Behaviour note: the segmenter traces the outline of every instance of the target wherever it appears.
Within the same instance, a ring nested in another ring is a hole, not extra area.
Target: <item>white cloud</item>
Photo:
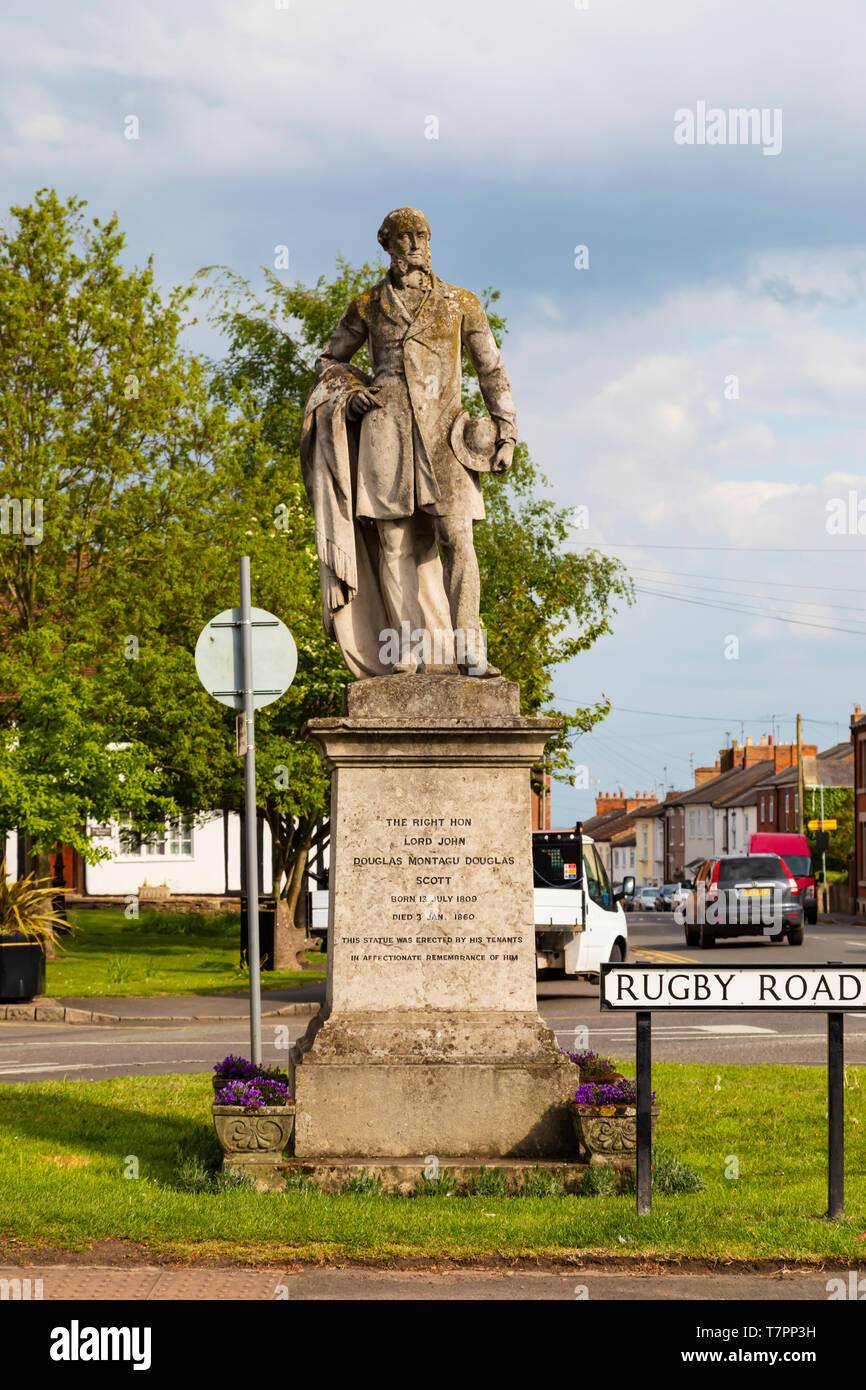
[[[417,161],[434,154],[455,170],[571,179],[641,165],[648,157],[694,173],[730,157],[778,165],[794,151],[832,162],[860,146],[865,124],[858,46],[837,40],[857,23],[857,0],[836,0],[831,21],[817,25],[811,0],[790,0],[781,30],[777,6],[737,0],[713,11],[690,0],[667,0],[663,10],[632,0],[578,10],[566,0],[476,0],[439,0],[434,9],[382,0],[373,8],[343,0],[292,0],[285,11],[269,3],[150,0],[147,6],[121,6],[102,0],[71,9],[56,2],[36,6],[29,21],[7,19],[0,23],[0,51],[9,54],[16,73],[32,78],[35,105],[43,104],[38,86],[60,101],[68,128],[112,121],[101,95],[120,83],[138,88],[150,105],[151,135],[166,166],[179,169],[190,157],[226,171],[240,168],[300,172],[353,169],[359,156]],[[759,150],[681,149],[673,145],[673,112],[700,99],[723,105],[783,106],[786,122],[785,147],[780,161],[761,160]],[[111,146],[96,141],[86,150],[70,143],[70,154],[83,162],[112,160]],[[442,126],[435,152],[424,138],[424,119],[438,114]]]

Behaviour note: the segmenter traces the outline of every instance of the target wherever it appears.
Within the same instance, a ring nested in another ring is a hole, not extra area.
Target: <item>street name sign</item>
[[[653,1011],[747,1011],[760,1010],[824,1012],[827,1016],[828,1153],[828,1217],[838,1221],[844,1213],[844,1012],[866,1012],[866,965],[831,962],[820,964],[763,966],[759,964],[708,967],[605,963],[601,967],[600,1010],[634,1012],[636,1028],[637,1215],[651,1213],[652,1186],[651,1165],[651,1027]]]
[[[808,829],[813,832],[821,830],[837,830],[837,819],[827,819],[823,820],[816,819],[808,821]]]
[[[607,965],[602,966],[601,1007],[606,1010],[697,1010],[771,1010],[866,1011],[866,965],[807,965],[802,967],[746,965],[701,969],[654,965]]]

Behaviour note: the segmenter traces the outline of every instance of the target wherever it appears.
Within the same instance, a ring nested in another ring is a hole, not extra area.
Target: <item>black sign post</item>
[[[602,965],[600,1004],[602,1011],[634,1011],[636,1022],[636,1085],[637,1215],[651,1213],[651,1020],[653,1011],[730,1011],[825,1012],[828,1018],[828,1218],[841,1219],[844,1213],[844,1013],[866,1011],[866,965],[846,965],[840,962],[794,966],[735,965],[712,968],[642,964],[607,963]]]
[[[828,1217],[839,1220],[844,1215],[844,1014],[836,1012],[828,1013]]]
[[[651,1161],[652,1129],[651,1120],[651,1011],[641,1011],[636,1013],[636,1066],[637,1100],[636,1138],[637,1154],[637,1215],[643,1215],[651,1213],[651,1192],[652,1184]]]

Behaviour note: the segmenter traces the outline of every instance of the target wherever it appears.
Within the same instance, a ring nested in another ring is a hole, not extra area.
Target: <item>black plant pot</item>
[[[19,933],[11,933],[0,938],[0,1001],[28,1000],[45,993],[46,977],[45,955],[41,944]]]

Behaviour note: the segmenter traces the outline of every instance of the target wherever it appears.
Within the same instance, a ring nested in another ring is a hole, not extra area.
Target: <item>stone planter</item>
[[[286,1166],[282,1156],[292,1139],[295,1121],[295,1102],[286,1105],[261,1107],[250,1111],[241,1106],[212,1105],[216,1133],[224,1152],[223,1169],[240,1168],[248,1174],[259,1191],[278,1190],[284,1185]]]
[[[635,1160],[637,1145],[636,1129],[637,1113],[636,1105],[622,1104],[606,1106],[571,1103],[571,1113],[576,1135],[581,1148],[589,1155],[591,1161],[624,1160]],[[652,1105],[651,1110],[651,1131],[654,1138],[660,1109],[659,1105]]]
[[[293,1133],[295,1118],[295,1103],[281,1106],[265,1106],[250,1111],[241,1106],[212,1105],[213,1117],[217,1135],[227,1158],[249,1157],[278,1159],[288,1145]]]

